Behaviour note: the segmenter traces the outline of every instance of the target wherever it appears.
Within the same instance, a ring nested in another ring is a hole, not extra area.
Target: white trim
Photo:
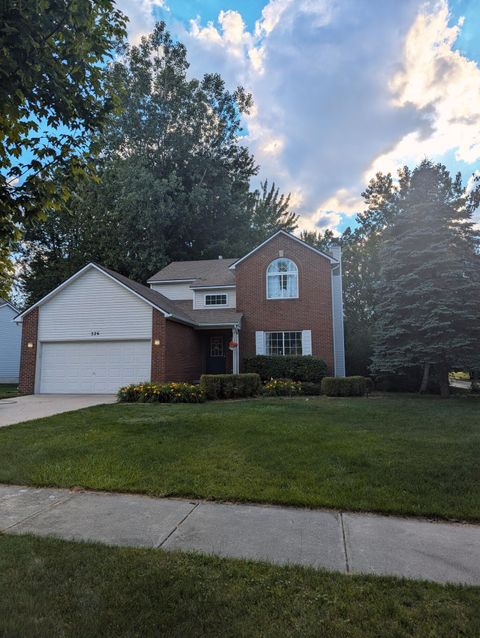
[[[95,264],[91,262],[75,273],[56,288],[41,299],[22,313],[16,316],[14,320],[18,323],[27,314],[35,308],[41,305],[51,298],[76,279],[88,269],[93,268],[107,277],[149,305],[158,310],[167,318],[172,317],[172,314],[167,312],[138,293],[131,288],[127,286]]]
[[[298,267],[295,262],[291,259],[286,257],[279,257],[272,260],[266,269],[266,299],[270,300],[297,299],[299,298],[299,280]],[[282,275],[296,275],[296,295],[288,296],[283,296],[273,297],[269,296],[268,291],[269,287],[268,285],[269,281],[269,277],[281,276]],[[269,270],[272,264],[279,260],[283,260],[291,262],[295,267],[295,271],[290,271],[283,273],[269,273]]]
[[[190,278],[188,279],[175,279],[161,280],[151,279],[147,280],[147,283],[169,284],[186,283],[195,281],[195,279]]]
[[[228,293],[204,293],[204,307],[207,308],[216,308],[229,307],[229,297]],[[206,301],[207,296],[216,296],[214,297],[225,296],[226,301],[224,302],[226,303],[218,304],[207,304]]]
[[[149,337],[104,337],[100,336],[96,337],[88,336],[90,337],[84,337],[74,338],[70,337],[60,338],[43,338],[38,340],[38,344],[48,343],[81,342],[99,342],[122,341],[138,341],[153,340]]]
[[[344,327],[343,306],[343,277],[341,259],[338,266],[331,269],[332,324],[333,345],[334,357],[334,376],[339,376],[344,377],[346,373],[345,362]],[[337,276],[339,282],[335,286]],[[338,271],[338,275],[334,274]]]
[[[239,340],[239,330],[235,325],[232,329],[232,340],[237,342],[237,347],[233,349],[232,354],[232,370],[233,374],[238,374],[240,369],[239,362],[240,364],[239,349],[240,345]]]
[[[303,330],[302,333],[302,356],[311,356],[312,354],[312,337],[311,330]]]
[[[337,260],[310,245],[294,235],[283,230],[279,230],[244,256],[239,259],[231,265],[230,264],[229,269],[234,270],[236,266],[262,247],[276,237],[281,234],[286,236],[327,259],[331,264],[336,264],[339,262]]]
[[[263,331],[256,331],[255,334],[255,349],[256,355],[265,355],[266,353],[266,341],[265,332]]]
[[[201,284],[203,285],[192,285],[189,287],[195,290],[198,289],[212,289],[221,288],[219,289],[228,288],[236,288],[236,284],[217,284],[205,285]]]
[[[236,322],[232,322],[214,323],[199,323],[195,324],[196,329],[206,329],[223,327],[228,328],[234,327],[238,327],[241,325],[240,324],[237,320]]]

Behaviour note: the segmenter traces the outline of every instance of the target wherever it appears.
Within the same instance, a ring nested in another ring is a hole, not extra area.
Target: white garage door
[[[151,379],[151,345],[149,340],[136,341],[42,343],[41,351],[40,393],[98,394],[115,393],[123,385]]]

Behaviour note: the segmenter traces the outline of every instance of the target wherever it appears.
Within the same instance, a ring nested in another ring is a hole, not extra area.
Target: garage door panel
[[[149,339],[140,341],[82,342],[43,343],[41,349],[40,393],[115,393],[120,386],[149,379],[151,366],[151,345]]]

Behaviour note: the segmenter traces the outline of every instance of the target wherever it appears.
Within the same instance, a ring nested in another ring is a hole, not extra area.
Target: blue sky
[[[119,7],[130,17],[129,34],[133,43],[150,30],[155,19],[165,19],[172,34],[187,45],[192,74],[219,71],[230,88],[240,84],[252,92],[256,108],[245,120],[245,140],[261,166],[260,177],[275,181],[283,191],[291,192],[295,210],[301,214],[302,228],[315,229],[334,228],[340,231],[350,224],[362,205],[360,194],[370,177],[377,171],[393,171],[405,163],[412,166],[426,156],[445,163],[454,172],[461,170],[466,183],[480,165],[480,1],[472,0],[117,0]]]

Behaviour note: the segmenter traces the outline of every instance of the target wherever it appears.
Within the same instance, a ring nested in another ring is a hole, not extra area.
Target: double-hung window
[[[273,299],[294,298],[298,297],[298,269],[296,265],[292,260],[284,258],[279,258],[270,263],[267,269],[267,299]]]
[[[219,294],[205,294],[205,306],[214,306],[227,305],[228,299],[226,292]]]
[[[265,332],[266,341],[265,342],[267,355],[302,355],[302,331],[290,331],[288,332]]]

